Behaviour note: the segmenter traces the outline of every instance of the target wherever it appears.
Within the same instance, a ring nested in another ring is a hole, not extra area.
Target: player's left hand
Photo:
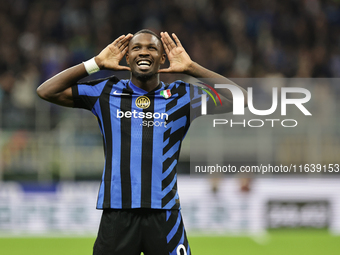
[[[165,69],[161,69],[157,72],[170,73],[184,73],[188,71],[192,63],[192,60],[183,47],[177,36],[173,33],[172,35],[173,39],[171,38],[167,32],[161,32],[161,39],[170,64],[171,65],[167,68]]]

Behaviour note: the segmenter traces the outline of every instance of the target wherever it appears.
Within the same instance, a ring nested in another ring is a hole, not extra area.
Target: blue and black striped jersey
[[[128,80],[118,80],[116,77],[90,84],[79,84],[72,87],[74,107],[88,109],[97,117],[104,142],[105,164],[97,202],[97,209],[110,208],[139,208],[180,209],[179,196],[177,190],[177,175],[176,168],[178,161],[181,144],[193,119],[201,115],[201,95],[205,92],[196,86],[180,81],[169,84],[160,83],[157,88],[150,92],[145,91],[135,86]],[[214,105],[207,95],[208,110],[213,109]]]

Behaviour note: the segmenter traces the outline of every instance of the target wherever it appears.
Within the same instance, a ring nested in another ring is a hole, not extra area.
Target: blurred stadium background
[[[227,129],[227,133],[217,133],[216,143],[219,135],[227,136],[233,147],[221,156],[225,162],[256,164],[264,160],[271,163],[298,164],[308,163],[316,159],[319,164],[339,164],[340,146],[339,133],[340,61],[340,2],[333,0],[256,0],[185,0],[159,1],[64,0],[51,2],[38,0],[1,0],[0,5],[0,241],[0,254],[90,254],[96,233],[101,212],[95,210],[96,198],[104,162],[102,141],[96,120],[89,112],[55,106],[38,99],[35,91],[39,84],[64,69],[91,58],[119,35],[147,28],[157,31],[175,32],[194,61],[231,79],[264,78],[327,78],[323,84],[310,87],[313,99],[309,107],[313,112],[313,126],[304,125],[304,131],[272,129],[257,133],[250,129]],[[302,177],[291,176],[256,179],[230,175],[217,178],[189,177],[190,142],[194,137],[184,142],[179,167],[179,188],[185,221],[192,247],[196,254],[338,254],[340,250],[340,191],[339,174],[306,175]],[[268,89],[260,85],[256,95],[260,99],[268,99]],[[113,72],[101,71],[93,77],[105,77]],[[173,75],[162,75],[164,81],[175,79]],[[128,78],[128,73],[114,73],[121,78]]]

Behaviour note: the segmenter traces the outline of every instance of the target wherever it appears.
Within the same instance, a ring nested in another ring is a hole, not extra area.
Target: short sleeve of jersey
[[[93,108],[98,99],[102,92],[107,81],[104,81],[94,85],[78,84],[74,86],[72,86],[72,92],[74,104],[75,109],[76,108],[81,108],[86,109],[91,111],[95,114],[93,110]]]
[[[213,112],[216,106],[216,101],[214,97],[214,93],[208,89],[206,88],[202,88],[198,86],[190,84],[190,103],[191,107],[190,111],[191,121],[192,121],[196,118],[202,115],[202,109],[204,106],[202,105],[203,99],[202,95],[205,95],[206,106],[206,110],[207,114],[213,114]],[[206,92],[208,91],[209,93]]]

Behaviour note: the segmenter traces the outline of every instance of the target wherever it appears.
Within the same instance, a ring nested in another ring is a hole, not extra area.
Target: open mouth
[[[151,65],[152,64],[151,61],[147,60],[141,60],[137,61],[137,66],[141,68],[142,69],[148,69]]]

